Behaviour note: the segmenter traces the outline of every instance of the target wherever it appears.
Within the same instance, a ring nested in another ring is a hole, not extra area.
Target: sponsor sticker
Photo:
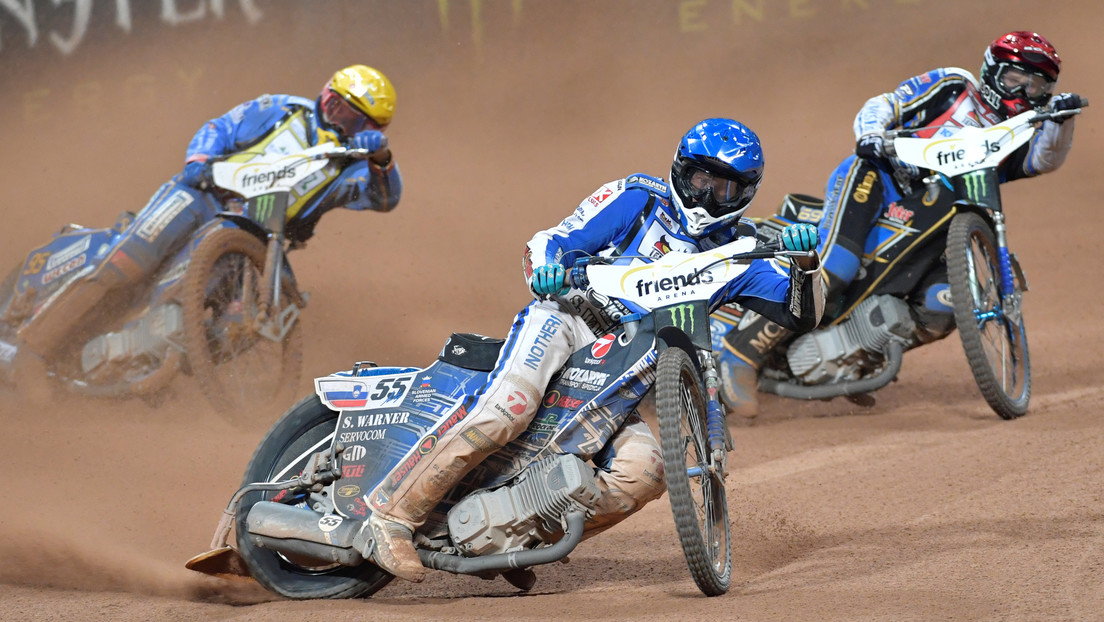
[[[172,220],[194,201],[192,196],[182,190],[177,190],[164,202],[159,205],[152,214],[145,218],[136,233],[140,238],[151,243],[168,225]]]

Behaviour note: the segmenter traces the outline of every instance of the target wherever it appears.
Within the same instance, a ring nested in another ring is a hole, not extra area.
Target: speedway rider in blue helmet
[[[916,137],[931,137],[941,125],[989,127],[1035,107],[1062,110],[1080,108],[1081,96],[1071,93],[1053,94],[1062,61],[1048,39],[1034,32],[1016,31],[1000,36],[985,49],[979,81],[967,70],[953,67],[935,69],[904,81],[893,91],[878,95],[868,100],[854,119],[855,153],[844,159],[828,178],[819,240],[827,286],[827,318],[835,317],[848,287],[861,271],[866,239],[878,218],[897,201],[925,194],[924,177],[930,174],[886,154],[884,133],[888,130],[917,127]],[[756,415],[758,370],[770,350],[793,335],[759,318],[727,335],[725,349],[719,357],[723,399],[730,408],[750,417]],[[1051,172],[1062,165],[1073,144],[1074,116],[1045,121],[1039,133],[1003,161],[998,170],[1001,183]],[[947,336],[954,328],[953,308],[949,305],[949,286],[945,268],[928,274],[913,291],[904,296],[917,329],[913,345],[929,343]]]
[[[184,170],[161,187],[129,223],[117,227],[120,234],[96,269],[48,301],[32,322],[21,329],[15,364],[16,382],[37,393],[46,388],[44,359],[62,346],[106,295],[149,277],[165,259],[182,247],[192,233],[223,209],[219,194],[210,191],[210,158],[235,153],[231,159],[244,161],[276,153],[295,153],[325,142],[372,151],[371,158],[335,160],[309,178],[314,183],[295,187],[288,207],[286,237],[296,249],[309,238],[322,214],[336,207],[387,212],[397,206],[403,184],[383,131],[391,121],[395,108],[395,91],[389,79],[376,69],[359,64],[340,69],[326,82],[317,100],[287,95],[261,95],[204,124],[189,143]]]
[[[758,136],[734,120],[714,118],[699,122],[682,138],[675,155],[668,182],[641,173],[607,183],[588,197],[559,225],[537,233],[526,246],[522,265],[534,300],[517,315],[488,383],[450,419],[460,418],[413,467],[399,466],[370,496],[370,524],[376,544],[374,558],[380,567],[401,578],[420,582],[426,573],[411,542],[412,535],[449,489],[492,452],[513,440],[529,426],[550,380],[574,352],[591,345],[618,321],[593,304],[567,281],[567,270],[578,257],[594,255],[616,258],[614,264],[650,263],[670,251],[699,252],[724,245],[739,237],[740,218],[761,183],[764,162]],[[584,535],[588,537],[620,521],[665,491],[664,471],[659,447],[646,424],[634,413],[594,458],[601,495],[595,515],[586,522]],[[818,324],[823,306],[819,257],[814,255],[797,259],[788,277],[760,259],[713,297],[713,308],[734,300],[795,331],[807,331]],[[805,252],[816,247],[816,229],[807,223],[788,227],[781,235],[784,247]]]

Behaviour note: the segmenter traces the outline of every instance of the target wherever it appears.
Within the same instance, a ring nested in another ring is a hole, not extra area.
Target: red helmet
[[[1000,112],[1009,116],[1017,114],[1030,108],[1044,106],[1051,97],[1060,69],[1061,60],[1052,44],[1045,38],[1037,33],[1025,31],[1016,31],[1005,34],[991,43],[985,52],[981,73],[982,84],[996,95],[990,99],[995,106],[1000,99]]]

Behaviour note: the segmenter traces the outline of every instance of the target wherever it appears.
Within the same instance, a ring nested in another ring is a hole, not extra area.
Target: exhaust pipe
[[[886,346],[886,366],[880,373],[872,377],[854,381],[816,385],[804,385],[767,378],[761,378],[759,384],[760,390],[791,399],[818,400],[873,392],[889,384],[898,373],[903,362],[903,347],[895,341],[890,341]]]
[[[302,556],[328,563],[337,563],[348,566],[356,566],[364,563],[365,559],[353,542],[364,523],[358,520],[350,520],[334,514],[321,515],[312,510],[262,500],[251,507],[246,520],[250,541],[256,546],[282,553]]]
[[[354,566],[364,563],[374,547],[369,530],[363,529],[364,521],[345,519],[336,515],[320,515],[312,510],[271,502],[261,501],[252,506],[246,520],[250,542],[259,547],[282,553],[301,556],[322,562]],[[564,558],[581,542],[586,515],[581,511],[572,511],[565,516],[567,527],[564,537],[550,546],[514,552],[476,557],[464,557],[457,555],[419,549],[418,553],[424,567],[458,574],[478,575],[489,572],[523,568],[554,562]]]
[[[499,571],[523,568],[554,562],[566,557],[581,542],[586,515],[581,511],[574,511],[566,514],[567,529],[564,537],[551,546],[508,553],[474,557],[464,557],[419,549],[418,553],[424,567],[455,573],[476,575],[491,571]]]

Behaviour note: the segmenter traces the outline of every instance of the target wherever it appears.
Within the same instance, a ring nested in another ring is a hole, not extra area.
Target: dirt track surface
[[[340,4],[333,15],[282,17],[278,3],[256,2],[265,15],[246,32],[281,44],[236,45],[229,31],[248,26],[232,2],[225,17],[158,32],[156,19],[136,20],[133,34],[99,38],[62,62],[43,32],[33,53],[11,61],[27,45],[4,14],[0,99],[9,114],[0,129],[6,227],[0,231],[0,262],[15,263],[32,240],[44,239],[65,222],[104,226],[122,209],[136,209],[179,166],[190,134],[205,120],[264,91],[313,95],[329,71],[349,62],[373,63],[394,78],[401,99],[390,137],[407,184],[400,208],[388,215],[337,212],[326,216],[309,248],[291,257],[301,284],[314,294],[303,320],[308,345],[301,394],[310,392],[310,379],[367,358],[386,364],[429,364],[452,329],[501,336],[526,297],[519,269],[520,249],[534,231],[554,225],[599,184],[637,171],[665,175],[677,138],[701,117],[732,116],[752,126],[764,141],[769,172],[751,214],[767,215],[787,191],[821,194],[828,172],[850,149],[852,117],[865,100],[926,69],[955,64],[976,72],[985,43],[1009,29],[1036,28],[1056,44],[1065,61],[1060,90],[1077,91],[1102,106],[1098,2],[1079,0],[1040,13],[1037,2],[868,2],[812,1],[767,4],[761,19],[734,15],[729,2],[608,2],[600,13],[585,2],[448,3],[447,29],[434,2]],[[185,571],[183,561],[204,549],[256,443],[277,413],[261,413],[246,427],[233,427],[209,410],[187,378],[178,379],[173,398],[156,410],[142,403],[82,402],[61,397],[52,408],[34,411],[4,392],[0,460],[10,488],[0,525],[0,619],[161,620],[403,620],[526,619],[757,620],[1104,619],[1104,419],[1102,292],[1096,265],[1104,188],[1100,111],[1090,107],[1078,122],[1075,150],[1058,173],[1003,187],[1011,240],[1033,287],[1025,302],[1035,391],[1027,417],[1002,422],[988,409],[973,383],[957,336],[908,354],[899,381],[879,393],[877,406],[864,410],[842,401],[808,404],[765,398],[760,419],[734,422],[728,491],[734,541],[732,590],[706,600],[689,579],[665,497],[571,554],[570,563],[539,568],[533,592],[519,596],[506,583],[435,573],[421,585],[394,583],[369,600],[291,603],[249,584],[229,584]]]

